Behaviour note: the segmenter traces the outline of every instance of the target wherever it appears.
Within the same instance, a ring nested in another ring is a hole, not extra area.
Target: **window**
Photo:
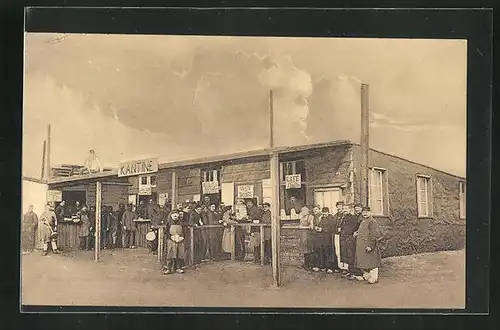
[[[460,213],[460,219],[465,219],[466,217],[466,184],[464,181],[460,181],[462,182],[459,182],[459,193]]]
[[[141,183],[141,185],[147,185],[147,176],[142,176],[140,177]]]
[[[432,198],[431,179],[430,177],[421,175],[417,175],[417,191],[418,217],[430,217],[432,214]]]
[[[156,185],[157,179],[156,175],[151,175],[149,178],[150,182],[150,185],[153,187],[157,186]]]
[[[220,170],[204,170],[206,171],[202,171],[202,181],[205,182],[213,182],[217,181],[218,183],[220,176]]]
[[[385,201],[384,194],[385,189],[384,188],[385,169],[372,168],[370,171],[369,184],[369,204],[371,208],[374,215],[384,215],[385,210],[384,205]]]
[[[301,174],[301,181],[305,181],[305,168],[304,161],[302,160],[298,160],[296,161],[292,161],[284,162],[280,163],[280,167],[281,179],[283,182],[286,180],[286,176],[289,175]]]
[[[149,185],[153,187],[156,187],[157,181],[157,179],[156,175],[152,175],[148,176],[141,176],[140,179],[140,185],[143,186],[147,186]]]

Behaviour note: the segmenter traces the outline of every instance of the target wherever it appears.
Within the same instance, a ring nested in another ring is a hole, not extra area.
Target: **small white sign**
[[[296,174],[294,175],[286,175],[286,189],[302,188],[301,187],[301,176],[300,174]]]
[[[193,201],[196,202],[200,202],[201,198],[201,195],[200,194],[197,194],[193,195]]]
[[[168,193],[160,193],[158,198],[159,200],[159,205],[165,205],[165,204],[168,199]]]
[[[56,190],[48,190],[46,194],[47,202],[61,202],[62,200],[62,191]]]
[[[254,186],[252,185],[239,185],[238,188],[237,193],[237,197],[242,199],[245,198],[253,198],[254,196]]]
[[[128,198],[128,203],[131,204],[135,205],[137,204],[136,200],[137,198],[135,194],[131,194],[133,195],[129,195]]]
[[[146,185],[142,186],[142,184],[139,188],[139,195],[143,196],[146,195],[151,195],[152,193],[152,189],[150,185]]]
[[[202,186],[203,194],[215,194],[219,192],[219,185],[218,181],[212,181],[208,182],[202,182]]]

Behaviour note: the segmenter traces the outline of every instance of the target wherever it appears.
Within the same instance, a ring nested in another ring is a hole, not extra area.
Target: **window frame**
[[[222,173],[221,169],[204,169],[206,170],[201,170],[201,182],[219,182],[220,184],[221,171]]]
[[[387,185],[387,169],[379,167],[370,167],[369,169],[368,188],[369,186],[368,193],[368,202],[370,207],[372,211],[373,216],[388,216],[388,191],[386,191]],[[372,190],[374,186],[373,182],[373,178],[374,173],[380,173],[380,199],[377,200],[381,202],[381,212],[377,214],[374,210],[374,206],[372,202],[373,198],[372,197]]]
[[[417,210],[417,218],[433,218],[433,208],[432,177],[428,175],[422,174],[416,174],[416,188]],[[422,215],[421,208],[421,204],[423,204],[421,198],[421,192],[422,190],[420,180],[426,183],[425,195],[426,213]]]
[[[301,182],[304,184],[306,180],[306,167],[305,160],[303,159],[297,159],[295,160],[283,161],[279,163],[279,168],[280,182],[282,185],[285,184],[286,180],[286,175],[293,175],[300,174],[301,176]],[[299,168],[298,163],[302,163],[302,171],[301,173],[297,173],[297,168]],[[290,172],[292,173],[287,173]]]
[[[462,220],[466,219],[466,181],[460,179],[459,184],[459,218]]]

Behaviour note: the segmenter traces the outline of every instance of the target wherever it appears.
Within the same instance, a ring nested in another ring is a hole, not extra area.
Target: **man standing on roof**
[[[89,149],[89,154],[84,164],[84,169],[90,173],[95,173],[102,172],[103,170],[102,162],[101,161],[92,148],[90,151]]]

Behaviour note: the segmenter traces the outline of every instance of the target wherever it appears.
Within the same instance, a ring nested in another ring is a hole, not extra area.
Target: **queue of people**
[[[378,269],[381,264],[380,242],[382,238],[382,234],[377,222],[371,217],[370,208],[359,204],[354,205],[354,211],[351,206],[339,201],[336,205],[337,211],[335,215],[330,214],[329,207],[314,206],[311,213],[308,207],[302,207],[299,226],[303,229],[300,238],[301,249],[304,256],[304,268],[315,272],[340,273],[342,277],[352,280],[367,281],[372,284],[378,282]],[[339,238],[340,251],[338,251],[335,242],[336,234]]]

